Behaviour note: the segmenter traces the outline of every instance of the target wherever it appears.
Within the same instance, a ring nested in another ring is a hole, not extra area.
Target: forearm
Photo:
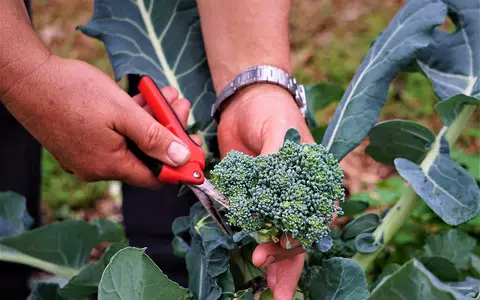
[[[217,93],[240,72],[249,67],[260,64],[269,64],[291,72],[291,67],[289,41],[289,19],[291,4],[291,0],[204,0],[198,2],[200,17],[207,55],[215,89]]]
[[[0,96],[0,101],[6,101],[10,90],[16,85],[25,80],[41,66],[46,62],[49,56],[49,51],[35,33],[30,22],[23,0],[8,0],[6,1],[0,1]]]

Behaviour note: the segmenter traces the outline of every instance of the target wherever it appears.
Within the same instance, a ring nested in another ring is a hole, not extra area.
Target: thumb
[[[183,142],[169,131],[138,105],[132,101],[127,106],[124,110],[123,117],[117,129],[120,133],[128,137],[146,154],[161,161],[166,164],[175,167],[180,166],[186,163],[190,156],[190,151]]]

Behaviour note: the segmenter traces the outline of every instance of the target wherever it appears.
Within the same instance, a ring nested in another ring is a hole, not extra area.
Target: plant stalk
[[[9,262],[22,264],[37,268],[42,270],[64,278],[69,279],[78,274],[79,271],[69,267],[61,266],[48,262],[44,261],[28,255],[7,251],[0,251],[0,261],[4,261]]]
[[[390,210],[380,225],[373,233],[376,241],[380,241],[383,233],[383,245],[375,252],[368,254],[357,253],[353,258],[366,272],[369,267],[383,248],[385,244],[389,243],[411,214],[418,203],[419,198],[413,189],[410,186],[403,195]],[[441,139],[444,135],[451,148],[452,148],[471,115],[475,110],[476,106],[472,105],[466,105],[453,123],[449,126],[444,126],[437,136],[433,145],[425,157],[421,164],[421,168],[426,172],[433,163],[439,152]]]

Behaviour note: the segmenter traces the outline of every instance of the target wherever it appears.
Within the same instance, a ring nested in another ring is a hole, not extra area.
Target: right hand
[[[187,147],[169,131],[161,125],[143,108],[145,104],[141,96],[132,98],[117,85],[113,80],[96,68],[80,61],[59,58],[52,55],[43,66],[21,80],[4,95],[2,99],[6,107],[16,118],[57,160],[65,171],[75,174],[78,179],[85,181],[118,180],[138,187],[151,188],[161,187],[162,183],[127,148],[125,137],[131,138],[146,154],[174,167],[185,164],[190,154]],[[185,99],[178,99],[178,91],[171,87],[164,87],[161,91],[185,127],[191,103]]]

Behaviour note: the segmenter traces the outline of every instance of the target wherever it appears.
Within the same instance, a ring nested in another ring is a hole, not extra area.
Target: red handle
[[[203,149],[193,141],[185,131],[178,118],[162,94],[153,80],[147,76],[143,76],[138,86],[140,92],[148,105],[151,109],[157,121],[165,127],[181,140],[190,149],[190,158],[188,163],[179,167],[172,167],[164,164],[158,177],[162,181],[175,184],[182,182],[187,182],[195,184],[199,184],[203,183],[204,179],[203,169],[205,168],[205,155]]]

